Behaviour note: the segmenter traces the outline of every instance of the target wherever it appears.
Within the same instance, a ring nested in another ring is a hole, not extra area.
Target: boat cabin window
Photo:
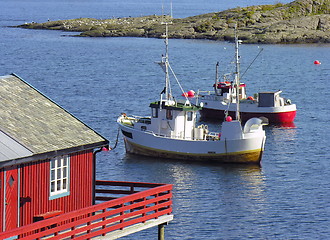
[[[193,112],[187,112],[187,121],[192,121],[193,117]]]
[[[173,118],[172,110],[168,110],[167,108],[166,113],[166,119],[170,120],[174,119]]]
[[[221,88],[220,91],[221,89],[220,94],[222,97],[224,93],[229,93],[229,88]]]
[[[152,117],[154,118],[158,118],[158,108],[151,108],[152,110]]]

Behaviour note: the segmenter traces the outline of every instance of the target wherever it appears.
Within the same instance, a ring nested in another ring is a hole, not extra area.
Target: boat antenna
[[[216,64],[216,68],[215,83],[214,90],[217,96],[217,87],[219,82],[218,71],[219,66],[219,62],[217,62]]]
[[[162,16],[164,16],[164,0],[162,0]]]
[[[170,17],[173,18],[172,5],[172,0],[171,0],[170,5]]]
[[[241,40],[238,40],[237,31],[237,24],[235,27],[235,49],[236,67],[235,76],[236,94],[236,120],[240,121],[240,115],[239,110],[240,112],[239,99],[240,101],[239,97],[240,79],[240,62],[239,49],[239,45],[241,42]]]

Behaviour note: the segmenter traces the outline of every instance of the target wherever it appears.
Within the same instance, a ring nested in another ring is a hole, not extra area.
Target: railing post
[[[106,227],[106,225],[102,225],[102,229],[105,229]],[[104,209],[103,208],[102,213],[105,213],[106,211],[106,209]],[[102,221],[105,221],[106,219],[106,217],[104,217],[103,216]],[[103,233],[102,236],[105,236],[107,234]]]
[[[124,215],[124,211],[121,211],[120,214],[120,216],[123,216]],[[124,206],[124,204],[120,204],[120,208],[123,208]],[[124,219],[122,219],[121,218],[120,223],[123,223],[124,221]],[[121,227],[120,230],[123,230],[123,227]]]
[[[87,215],[87,218],[90,218],[92,216],[89,212]],[[91,223],[89,220],[87,223],[87,226],[90,226],[91,224]],[[87,234],[90,234],[91,232],[90,228],[88,231],[87,229]]]
[[[134,192],[134,185],[131,185],[130,188],[130,193],[133,194]],[[131,201],[130,203],[131,205],[134,204],[134,201]],[[135,209],[131,209],[130,212],[133,212],[134,210]]]
[[[156,207],[155,212],[156,214],[159,210],[158,205],[159,205],[159,201],[157,201],[156,200],[155,205],[157,205],[157,209]],[[158,193],[156,194],[155,195],[156,199],[159,195],[159,193]],[[158,216],[155,218],[158,219]]]
[[[142,215],[143,219],[146,215],[146,212],[143,212]],[[146,208],[146,205],[144,204],[143,206],[143,210],[147,209]],[[144,197],[143,199],[143,203],[144,202],[146,201],[146,197]],[[145,223],[145,219],[144,221],[141,222],[144,223]]]
[[[74,231],[75,230],[75,226],[73,226],[72,228],[71,226],[71,231]],[[75,218],[71,218],[71,222],[75,222]],[[71,237],[69,238],[74,239],[75,237],[75,235],[71,235]]]

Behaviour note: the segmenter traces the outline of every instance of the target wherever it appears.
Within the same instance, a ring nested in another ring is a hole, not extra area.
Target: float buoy
[[[195,92],[192,90],[187,91],[189,92],[184,92],[182,95],[182,96],[187,97],[191,97],[191,98],[195,96]]]
[[[109,151],[111,149],[110,146],[108,147],[102,147],[102,151]]]
[[[314,63],[316,65],[318,65],[322,63],[318,60],[315,60]]]
[[[232,117],[231,116],[227,116],[226,119],[227,122],[231,122],[232,121]]]
[[[190,97],[194,97],[195,96],[195,92],[192,90],[190,90],[187,92],[189,98]]]

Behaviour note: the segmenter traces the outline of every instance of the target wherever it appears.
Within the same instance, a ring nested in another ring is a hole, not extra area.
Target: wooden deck
[[[89,207],[66,213],[5,232],[0,233],[0,239],[84,239],[116,239],[151,227],[164,225],[173,219],[172,210],[172,185],[168,184],[160,184],[127,182],[102,181],[96,181],[95,199],[97,204]]]

